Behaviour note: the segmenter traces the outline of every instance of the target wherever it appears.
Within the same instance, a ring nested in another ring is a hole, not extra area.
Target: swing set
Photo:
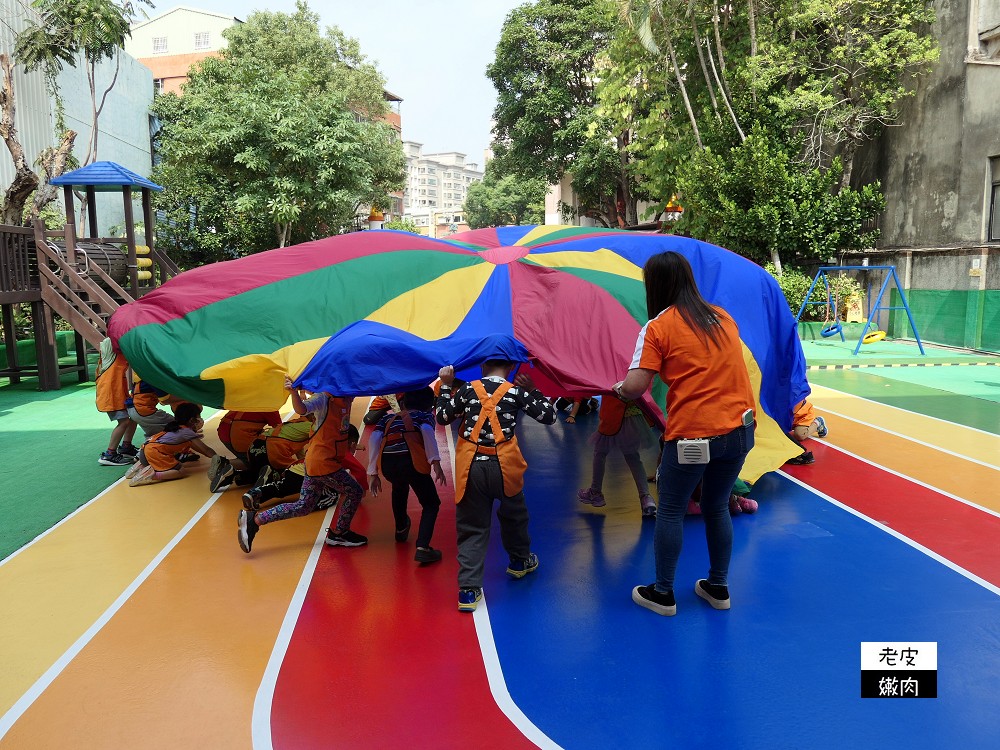
[[[876,342],[885,338],[886,332],[879,327],[881,311],[904,310],[922,356],[925,352],[903,289],[896,274],[895,265],[886,266],[825,266],[819,268],[796,317],[796,328],[807,305],[826,305],[826,316],[821,334],[823,338],[839,335],[842,341],[846,341],[837,310],[838,299],[830,284],[828,273],[842,271],[861,271],[882,270],[887,272],[874,304],[871,304],[871,289],[868,290],[868,303],[869,310],[865,326],[852,354],[857,355],[862,345]],[[890,281],[894,282],[900,297],[901,305],[893,306],[883,303]],[[812,301],[813,292],[821,279],[826,289],[825,299]]]

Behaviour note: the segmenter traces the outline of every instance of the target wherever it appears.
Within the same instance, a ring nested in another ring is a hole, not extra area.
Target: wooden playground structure
[[[7,361],[0,364],[0,377],[9,377],[14,384],[24,377],[38,377],[40,390],[59,389],[61,375],[77,371],[81,382],[89,379],[85,346],[97,347],[107,333],[107,320],[119,306],[131,302],[181,271],[176,264],[154,246],[154,215],[150,194],[163,188],[113,162],[96,162],[52,180],[51,184],[63,186],[66,222],[62,229],[52,231],[37,223],[34,227],[0,226],[0,303]],[[96,193],[121,191],[124,208],[125,237],[100,237],[98,231]],[[30,303],[35,355],[34,364],[20,362],[13,306]],[[59,364],[54,317],[57,313],[74,328],[76,362],[66,367]],[[86,195],[87,237],[79,236],[75,218],[76,189]],[[140,243],[136,236],[133,198],[135,189],[140,191],[144,232]]]

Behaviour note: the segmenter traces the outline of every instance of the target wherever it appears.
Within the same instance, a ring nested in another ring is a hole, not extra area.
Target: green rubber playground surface
[[[1000,403],[995,392],[1000,389],[1000,367],[933,367],[929,368],[904,368],[926,374],[925,383],[909,382],[907,378],[896,377],[903,369],[877,369],[815,370],[808,373],[809,382],[916,413],[971,427],[994,434],[1000,434]],[[984,379],[991,379],[993,384],[984,384]]]
[[[925,343],[923,356],[915,341],[886,339],[872,344],[862,345],[857,355],[853,354],[858,339],[848,336],[843,343],[838,337],[802,342],[808,365],[812,367],[893,365],[904,364],[962,364],[987,363],[1000,364],[1000,357],[937,346]]]
[[[97,463],[98,456],[106,447],[114,423],[95,409],[95,383],[79,383],[75,374],[64,376],[62,390],[38,392],[36,378],[27,378],[17,385],[11,385],[8,379],[0,379],[0,513],[4,521],[0,526],[0,560],[43,532],[98,494],[125,474],[126,467],[104,467]]]

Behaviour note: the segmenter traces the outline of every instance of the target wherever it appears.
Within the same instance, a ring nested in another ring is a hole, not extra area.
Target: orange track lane
[[[268,527],[268,545],[251,559],[241,553],[236,541],[236,519],[240,505],[240,491],[234,490],[221,497],[117,613],[20,718],[0,744],[4,748],[76,747],[84,737],[88,748],[246,748],[251,746],[250,721],[255,695],[290,600],[320,528],[322,516],[315,514]]]
[[[848,450],[863,458],[944,492],[951,494],[993,511],[1000,512],[1000,501],[995,490],[1000,478],[1000,470],[942,452],[934,448],[825,412],[820,409],[830,428],[830,436],[822,441]]]

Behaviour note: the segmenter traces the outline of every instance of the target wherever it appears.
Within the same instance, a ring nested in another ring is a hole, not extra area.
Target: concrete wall
[[[152,167],[150,151],[149,110],[152,100],[152,76],[147,68],[128,55],[122,54],[116,84],[109,94],[100,117],[97,160],[115,162],[143,176],[149,176]],[[91,102],[83,66],[75,69],[67,67],[59,77],[59,84],[65,104],[67,125],[78,132],[74,153],[82,159],[91,133]],[[120,194],[106,193],[97,195],[99,234],[107,235],[109,227],[122,224],[124,217],[123,199]],[[102,92],[114,74],[114,62],[104,62],[98,69],[97,82],[98,92]],[[137,213],[136,219],[141,220],[141,208]]]
[[[861,183],[875,176],[881,178],[888,205],[880,223],[882,234],[879,247],[904,249],[974,247],[984,244],[990,181],[990,158],[1000,155],[1000,60],[976,59],[977,48],[973,48],[985,6],[979,4],[994,0],[935,0],[938,21],[933,28],[941,49],[940,59],[930,74],[916,82],[914,95],[901,102],[899,126],[887,129],[873,146],[862,152],[857,175]]]

